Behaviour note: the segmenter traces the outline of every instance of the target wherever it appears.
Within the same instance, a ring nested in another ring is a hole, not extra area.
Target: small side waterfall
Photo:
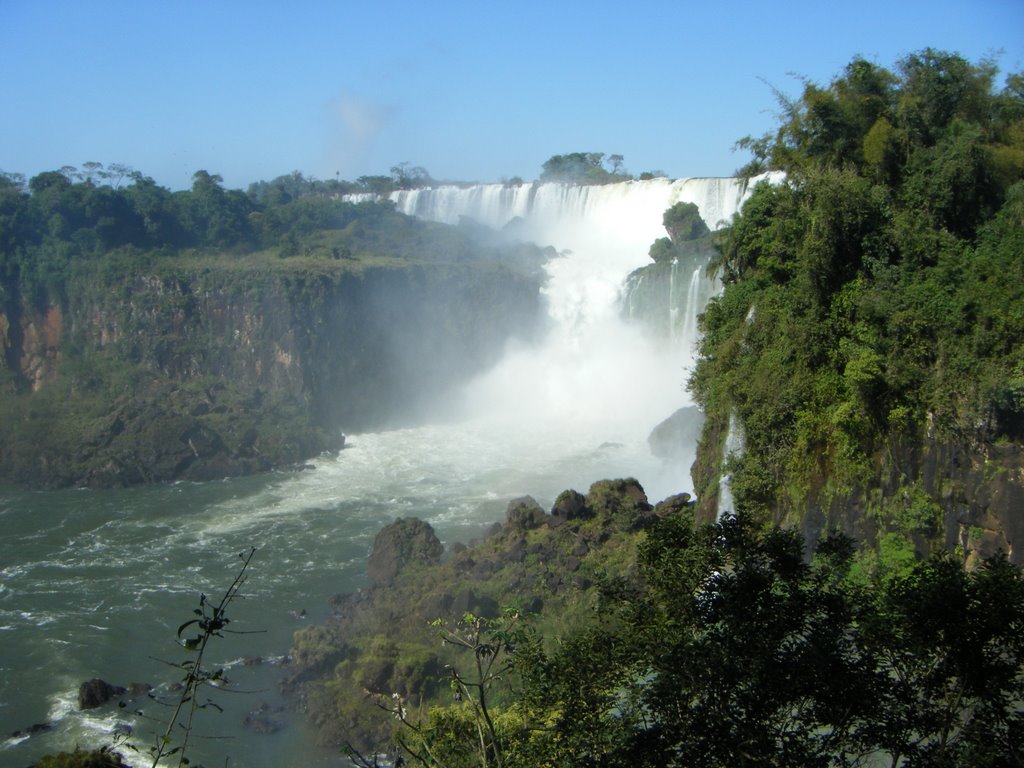
[[[705,267],[698,265],[693,268],[684,305],[686,310],[680,336],[681,342],[691,348],[696,344],[698,333],[697,323],[699,315],[703,310],[709,296],[702,296],[702,290],[705,280],[704,275]]]
[[[670,264],[652,264],[634,272],[626,280],[623,287],[623,314],[628,319],[642,324],[663,346],[663,353],[688,372],[692,368],[699,339],[698,319],[710,299],[722,289],[717,280],[708,276],[707,266],[711,253],[704,253],[696,256],[675,260]]]
[[[723,466],[733,457],[742,455],[745,448],[745,443],[742,428],[734,413],[729,418],[729,425],[724,445],[722,458]],[[721,520],[723,514],[736,511],[732,491],[732,475],[728,472],[723,472],[720,478],[716,514],[716,522]]]

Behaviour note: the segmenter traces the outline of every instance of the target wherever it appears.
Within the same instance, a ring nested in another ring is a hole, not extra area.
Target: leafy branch
[[[196,711],[210,706],[222,712],[221,707],[209,699],[200,704],[199,691],[203,686],[215,684],[223,679],[223,669],[210,670],[203,666],[203,660],[209,641],[214,637],[223,637],[230,620],[226,614],[227,608],[238,595],[247,578],[246,572],[256,551],[254,547],[238,555],[242,562],[240,570],[217,604],[213,604],[205,594],[201,594],[199,607],[193,610],[196,617],[182,624],[177,630],[178,642],[188,650],[197,652],[195,657],[177,665],[185,671],[182,691],[163,735],[151,750],[153,757],[152,768],[156,768],[161,759],[178,754],[178,766],[188,765],[186,753]],[[177,726],[185,730],[181,745],[172,747],[172,733]]]

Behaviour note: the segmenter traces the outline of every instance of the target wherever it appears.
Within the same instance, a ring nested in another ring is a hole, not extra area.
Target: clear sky
[[[729,176],[748,159],[731,148],[744,134],[760,135],[774,126],[774,89],[798,94],[800,75],[825,85],[857,54],[886,67],[925,46],[957,52],[973,62],[994,56],[1002,72],[1024,71],[1024,0],[968,0],[808,2],[550,0],[545,2],[359,0],[264,2],[257,0],[0,0],[0,170],[27,174],[93,161],[128,164],[171,189],[187,188],[196,169],[220,174],[231,189],[296,170],[320,178],[384,174],[401,161],[424,167],[437,179],[494,181],[513,176],[534,179],[549,156],[582,150],[621,154],[630,173],[659,169],[673,176]]]

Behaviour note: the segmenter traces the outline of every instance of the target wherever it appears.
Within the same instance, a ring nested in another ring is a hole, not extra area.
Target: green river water
[[[238,552],[257,547],[241,599],[230,607],[231,628],[248,633],[217,639],[209,652],[210,665],[225,668],[228,689],[210,694],[225,711],[203,710],[189,750],[194,764],[239,766],[323,766],[348,764],[335,749],[316,747],[300,715],[288,709],[278,690],[293,631],[305,624],[327,619],[329,596],[365,585],[365,562],[378,529],[400,516],[428,519],[444,542],[469,541],[503,515],[509,499],[529,492],[547,507],[565,487],[583,490],[602,477],[637,476],[654,500],[681,489],[649,453],[642,432],[608,445],[588,429],[551,441],[524,434],[495,440],[493,425],[459,424],[351,436],[346,450],[314,460],[307,470],[204,483],[182,483],[118,490],[0,491],[0,766],[23,768],[45,753],[110,744],[114,733],[128,731],[143,755],[124,754],[136,766],[149,764],[145,753],[170,714],[167,706],[145,697],[85,712],[76,709],[79,684],[95,676],[115,684],[148,683],[162,699],[182,673],[169,665],[189,657],[175,642],[176,627],[191,618],[201,592],[218,599],[239,569]],[[282,726],[275,734],[260,734],[245,725],[246,714],[265,706],[267,718]],[[29,737],[11,737],[13,733],[44,722],[52,727]],[[245,657],[262,657],[262,664],[243,664]]]

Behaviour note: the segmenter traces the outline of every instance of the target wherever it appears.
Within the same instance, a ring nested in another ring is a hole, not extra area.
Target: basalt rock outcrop
[[[387,526],[377,534],[372,552],[367,563],[367,573],[372,585],[385,586],[391,584],[403,569],[412,564],[433,565],[440,561],[444,548],[430,525],[416,518],[406,518],[397,521]]]
[[[113,685],[99,678],[94,678],[82,683],[79,689],[78,698],[79,710],[92,709],[100,707],[115,697],[123,695],[128,692],[125,687]]]
[[[935,436],[907,434],[873,456],[872,482],[851,485],[840,492],[826,488],[824,476],[818,486],[808,489],[802,510],[778,510],[773,523],[797,527],[811,547],[825,535],[838,530],[870,548],[893,529],[892,517],[918,516],[910,532],[915,549],[923,556],[938,550],[961,551],[970,564],[1002,552],[1013,564],[1024,565],[1024,448],[1018,442],[941,439]],[[692,471],[696,486],[702,493],[696,516],[699,522],[713,521],[717,512],[717,490],[721,468],[721,446],[725,443],[726,425],[722,419],[710,421]]]
[[[296,634],[284,689],[293,694],[318,729],[318,739],[324,744],[352,743],[368,749],[385,737],[393,723],[373,700],[398,694],[414,706],[425,705],[444,692],[445,665],[454,662],[457,651],[439,642],[438,626],[455,627],[468,614],[490,620],[506,610],[538,615],[538,620],[562,626],[593,611],[598,585],[608,578],[628,577],[635,565],[636,546],[645,528],[658,517],[688,513],[693,503],[688,494],[678,494],[652,506],[640,484],[632,478],[595,482],[585,495],[572,490],[562,493],[548,514],[531,496],[514,499],[508,505],[505,522],[471,545],[453,544],[438,562],[439,543],[428,523],[411,519],[399,520],[378,535],[368,567],[369,587],[333,598],[334,613],[328,623],[301,628]]]

